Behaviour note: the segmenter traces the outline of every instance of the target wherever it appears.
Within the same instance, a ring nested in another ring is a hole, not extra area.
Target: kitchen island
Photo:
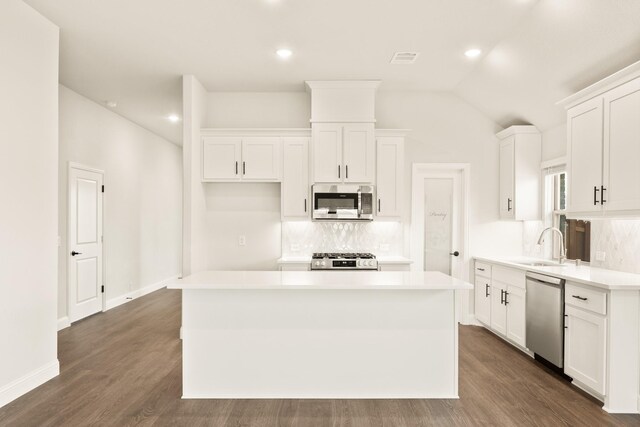
[[[167,288],[182,289],[183,398],[458,398],[458,332],[455,293],[472,289],[472,285],[438,272],[316,271],[207,271],[191,275],[172,284]]]

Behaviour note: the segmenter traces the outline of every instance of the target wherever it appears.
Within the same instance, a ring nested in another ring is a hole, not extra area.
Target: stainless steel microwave
[[[312,220],[328,220],[373,221],[373,194],[374,190],[373,186],[364,185],[332,184],[317,184],[312,186],[313,200],[313,207]]]

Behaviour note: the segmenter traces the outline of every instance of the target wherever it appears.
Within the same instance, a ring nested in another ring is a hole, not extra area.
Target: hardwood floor
[[[61,375],[33,391],[0,409],[0,426],[165,425],[212,426],[451,426],[546,426],[569,425],[573,426],[640,425],[640,416],[606,414],[599,403],[484,329],[477,327],[460,327],[460,400],[181,400],[181,349],[178,337],[180,321],[180,291],[161,290],[117,308],[88,318],[59,333],[59,359],[61,363]]]

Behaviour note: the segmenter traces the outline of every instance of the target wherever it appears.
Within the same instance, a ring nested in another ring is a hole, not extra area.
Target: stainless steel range
[[[312,257],[311,270],[378,270],[378,263],[374,254],[368,253],[314,253]]]

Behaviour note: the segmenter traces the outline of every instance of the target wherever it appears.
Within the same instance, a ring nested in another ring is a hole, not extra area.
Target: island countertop
[[[168,284],[166,288],[173,289],[193,290],[202,289],[234,290],[287,289],[319,289],[370,290],[374,289],[441,290],[470,290],[474,287],[469,283],[435,271],[418,272],[344,271],[202,271]]]

